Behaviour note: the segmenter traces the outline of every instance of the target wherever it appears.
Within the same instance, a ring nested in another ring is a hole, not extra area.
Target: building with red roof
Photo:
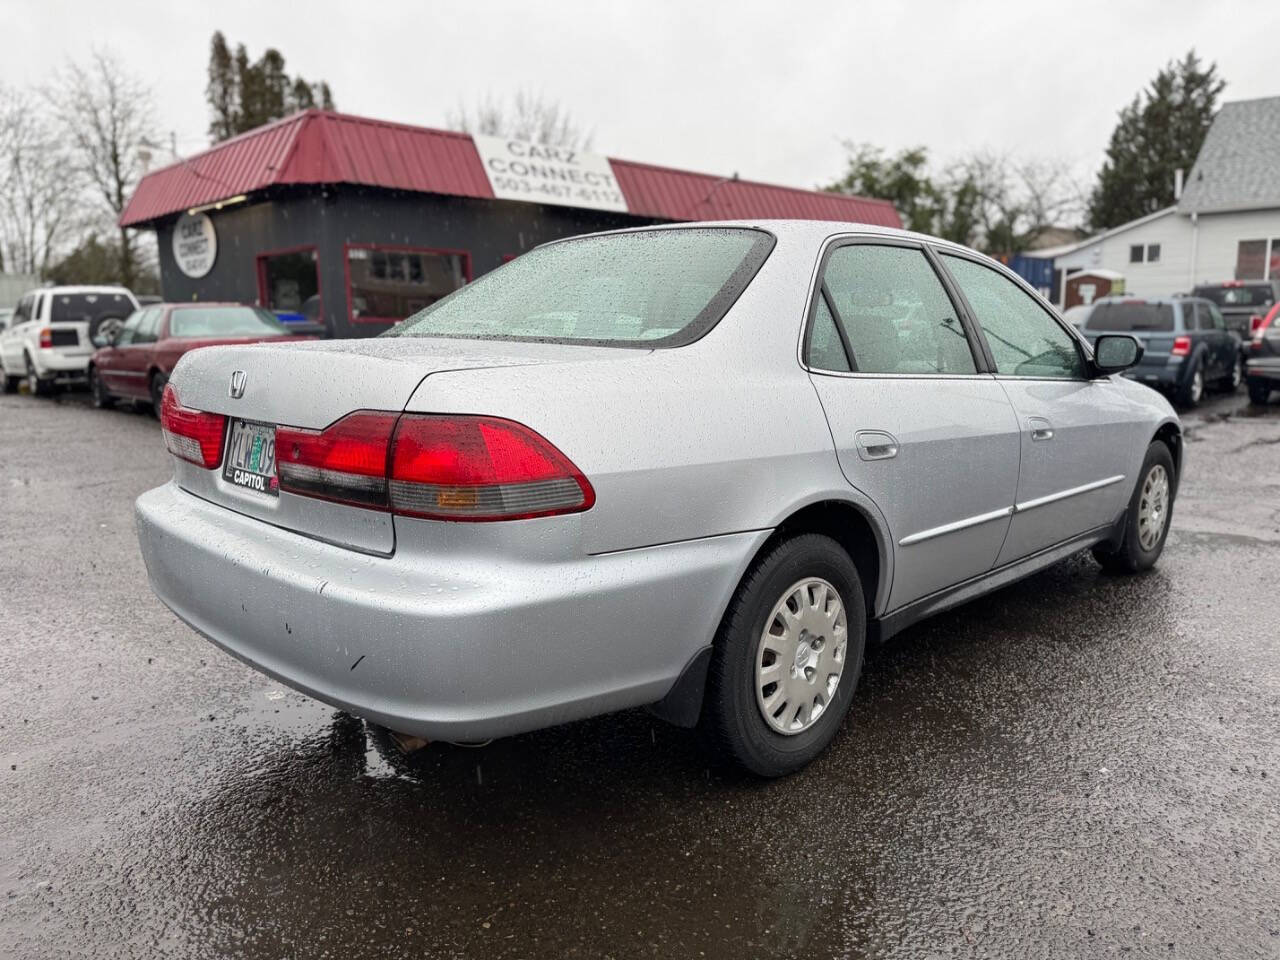
[[[901,226],[891,203],[690,172],[565,149],[382,121],[310,109],[256,129],[145,175],[119,219],[122,226],[157,230],[164,298],[256,301],[279,312],[323,321],[335,336],[372,335],[537,244],[574,234],[657,223],[702,220],[801,218]]]

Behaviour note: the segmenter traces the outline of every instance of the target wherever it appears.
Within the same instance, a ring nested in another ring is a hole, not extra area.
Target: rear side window
[[[923,252],[915,248],[853,244],[837,248],[828,258],[822,283],[836,322],[842,325],[852,352],[851,365],[855,372],[913,374],[974,374],[976,370],[969,343],[954,306]]]
[[[1150,303],[1143,301],[1102,302],[1096,305],[1087,322],[1086,329],[1092,331],[1125,332],[1174,331],[1174,318],[1173,305],[1166,303]],[[1189,304],[1183,307],[1189,329],[1192,322]]]
[[[1008,376],[1060,379],[1084,377],[1083,361],[1075,340],[1046,309],[1014,282],[995,270],[961,257],[943,253],[943,258],[977,317],[999,373]]]
[[[747,286],[773,247],[773,237],[763,231],[739,228],[680,228],[592,236],[559,242],[530,251],[414,315],[383,336],[552,341],[626,347],[674,347],[695,341],[715,325]]]

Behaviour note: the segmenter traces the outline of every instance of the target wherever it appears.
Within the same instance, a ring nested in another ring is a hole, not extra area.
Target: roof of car
[[[133,294],[126,288],[119,285],[60,285],[39,287],[28,290],[23,296],[40,293],[63,294],[94,293],[128,293],[132,298]]]

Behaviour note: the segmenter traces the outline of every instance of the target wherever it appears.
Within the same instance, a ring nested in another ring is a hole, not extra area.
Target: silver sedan
[[[671,722],[699,727],[711,748],[749,771],[769,777],[799,769],[827,745],[849,711],[867,643],[1089,548],[1107,570],[1138,572],[1156,563],[1165,542],[1183,451],[1179,420],[1161,395],[1116,375],[1140,356],[1130,336],[1101,336],[1093,350],[1018,277],[974,251],[925,236],[856,225],[771,222],[647,228],[564,240],[541,247],[463,288],[378,339],[211,348],[186,354],[166,388],[161,419],[175,477],[136,501],[140,544],[156,594],[195,630],[260,671],[357,716],[432,740],[478,741],[644,704]]]

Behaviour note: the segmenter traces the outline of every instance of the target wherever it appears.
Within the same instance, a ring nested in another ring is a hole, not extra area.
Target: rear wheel
[[[715,642],[700,732],[715,755],[757,776],[776,777],[800,770],[828,746],[848,711],[860,672],[865,642],[866,620],[863,592],[856,569],[848,554],[832,539],[816,534],[805,534],[778,543],[755,562],[742,581],[728,609]]]
[[[1173,460],[1169,449],[1163,442],[1155,441],[1149,446],[1126,514],[1123,540],[1118,548],[1095,547],[1092,554],[1107,571],[1119,573],[1138,573],[1154,566],[1162,552],[1169,528],[1176,484]]]
[[[1248,384],[1248,392],[1251,403],[1258,405],[1265,405],[1268,401],[1272,389],[1271,382],[1257,378],[1252,378]]]
[[[160,415],[164,389],[167,383],[167,377],[158,371],[152,374],[149,384],[149,388],[152,410],[153,415],[158,419]]]
[[[99,409],[105,409],[114,405],[115,400],[106,389],[98,369],[95,365],[91,365],[88,372],[89,388],[91,395],[93,406]]]
[[[0,367],[0,371],[3,375],[3,392],[6,394],[12,394],[18,391],[24,377],[17,375],[11,375],[3,371]]]
[[[50,396],[54,391],[54,385],[51,380],[40,377],[30,356],[26,354],[26,380],[29,393],[34,396]]]
[[[1203,397],[1205,385],[1204,369],[1202,360],[1196,360],[1190,376],[1178,390],[1176,399],[1180,405],[1188,408],[1197,406]]]

